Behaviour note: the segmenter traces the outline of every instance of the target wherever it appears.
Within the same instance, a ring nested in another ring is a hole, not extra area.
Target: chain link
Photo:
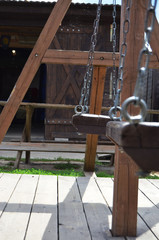
[[[143,92],[143,86],[144,80],[147,76],[150,57],[152,54],[152,50],[150,44],[150,39],[152,31],[153,31],[155,18],[155,10],[157,2],[157,0],[152,1],[150,0],[149,1],[146,16],[145,20],[144,33],[144,38],[143,47],[140,52],[138,62],[138,74],[136,83],[134,91],[134,96],[139,97],[139,98],[142,96]]]
[[[130,20],[130,16],[131,0],[127,0],[126,7],[125,15],[125,19],[123,25],[123,41],[121,45],[120,52],[119,68],[118,72],[118,76],[116,84],[116,90],[114,102],[114,105],[111,110],[110,108],[109,115],[112,120],[121,120],[121,113],[119,117],[116,117],[117,112],[120,112],[121,108],[119,107],[120,105],[120,95],[122,91],[123,85],[123,74],[125,61],[125,57],[127,52],[127,42],[126,44],[127,35],[129,31]]]
[[[137,123],[144,120],[146,116],[146,112],[147,108],[145,101],[141,99],[141,95],[143,95],[143,89],[144,81],[147,76],[149,63],[150,57],[152,54],[152,50],[150,44],[150,39],[152,31],[153,31],[155,19],[155,11],[157,3],[157,0],[149,0],[146,15],[144,29],[144,39],[143,46],[140,52],[138,62],[138,73],[135,87],[134,92],[134,96],[129,98],[125,100],[122,106],[122,110],[124,118],[127,120],[131,122]],[[127,106],[131,103],[132,103],[136,106],[140,106],[141,112],[139,115],[135,116],[130,116],[127,112]]]
[[[87,112],[88,110],[88,105],[90,89],[92,80],[93,64],[94,54],[95,48],[97,41],[97,35],[99,26],[100,16],[101,14],[102,0],[99,0],[97,8],[96,20],[95,18],[93,28],[93,33],[91,37],[91,41],[90,48],[88,56],[88,60],[87,64],[86,71],[84,78],[83,86],[81,90],[81,97],[79,103],[80,104],[75,107],[75,113],[79,113],[78,114]]]
[[[116,27],[117,29],[116,22],[116,0],[113,0],[113,10],[112,17],[113,15],[112,31],[112,41],[113,49],[112,58],[113,62],[112,77],[112,87],[113,97],[113,101],[115,101],[116,91],[116,65],[115,67],[116,59]]]

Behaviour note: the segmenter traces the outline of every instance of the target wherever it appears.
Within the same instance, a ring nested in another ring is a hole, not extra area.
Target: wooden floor
[[[138,222],[138,236],[135,238],[128,237],[124,238],[122,237],[118,238],[112,237],[110,232],[111,224],[112,199],[113,193],[113,180],[109,178],[94,178],[82,177],[78,178],[70,177],[63,177],[49,176],[28,175],[0,174],[0,240],[22,240],[24,239],[31,240],[100,240],[112,239],[125,240],[123,239],[131,240],[135,239],[140,240],[152,240],[159,239],[159,180],[139,180]]]

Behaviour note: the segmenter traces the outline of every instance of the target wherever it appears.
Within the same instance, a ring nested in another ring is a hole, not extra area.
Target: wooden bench
[[[34,142],[2,142],[0,145],[0,151],[16,151],[20,152],[24,151],[28,152],[32,151],[37,152],[56,152],[75,153],[85,153],[85,144],[79,144],[61,143],[48,143],[42,142],[38,143]],[[115,151],[115,149],[114,145],[98,145],[97,148],[97,154],[110,154],[114,155]],[[15,167],[17,168],[19,166],[20,158],[17,158],[14,166]]]

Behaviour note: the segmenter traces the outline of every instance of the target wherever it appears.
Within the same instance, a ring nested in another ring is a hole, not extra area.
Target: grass
[[[0,167],[0,173],[5,173],[20,174],[24,174],[41,175],[54,175],[59,176],[57,175],[66,176],[73,176],[77,177],[84,176],[83,172],[81,171],[76,171],[73,169],[57,170],[52,171],[40,169],[33,168],[29,169],[13,169],[9,167]]]
[[[32,159],[32,162],[42,162],[46,163],[47,162],[51,162],[53,167],[54,167],[54,170],[47,170],[34,168],[28,169],[14,169],[13,167],[15,159],[16,158],[5,158],[0,157],[0,159],[7,160],[5,161],[10,161],[6,166],[2,167],[0,167],[0,173],[4,173],[23,174],[30,174],[47,175],[51,175],[72,176],[79,177],[84,176],[84,174],[81,163],[79,163],[84,161],[80,159],[65,159],[60,157],[56,159],[52,160],[46,159]],[[109,174],[105,171],[103,171],[97,170],[96,173],[97,177],[112,178],[115,176],[110,174]],[[155,173],[150,175],[142,177],[142,178],[155,179],[159,179],[159,177],[155,175]],[[98,161],[96,161],[96,166],[106,166],[106,164]],[[56,161],[59,163],[54,163],[52,162]]]

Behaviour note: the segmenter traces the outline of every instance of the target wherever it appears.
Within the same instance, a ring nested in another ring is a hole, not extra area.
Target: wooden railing
[[[75,105],[56,104],[40,103],[21,102],[19,109],[22,109],[26,111],[26,119],[23,131],[21,138],[21,143],[9,142],[6,143],[4,141],[0,146],[0,150],[14,151],[18,151],[17,156],[15,163],[15,168],[18,168],[22,156],[22,152],[25,151],[26,153],[25,159],[25,163],[29,163],[30,159],[30,152],[33,151],[40,151],[47,152],[51,151],[53,152],[57,152],[57,144],[51,145],[51,143],[44,143],[42,147],[41,142],[37,143],[35,148],[35,143],[31,143],[31,136],[32,116],[35,108],[42,108],[63,109],[74,109]],[[86,148],[88,152],[89,144],[85,144],[88,146],[86,147],[85,145],[81,146],[79,151],[79,146],[76,144],[72,145],[72,147],[71,148],[68,144],[64,147],[69,149],[67,151],[62,149],[62,145],[60,151],[61,152],[80,152],[78,151],[85,153]],[[104,153],[109,153],[113,154],[115,152],[114,147],[110,146],[111,147],[104,146],[106,147],[102,147],[103,154]],[[5,101],[0,101],[0,105],[3,106],[8,102]],[[109,108],[108,107],[104,107],[103,106],[102,111],[109,110]],[[99,149],[99,147],[98,146],[96,153],[102,153]],[[87,156],[85,159],[85,165],[89,165],[87,163]],[[59,147],[58,150],[59,152]]]
[[[79,145],[75,144],[70,147],[69,144],[65,144],[64,149],[62,148],[63,146],[62,145],[60,149],[57,144],[47,143],[49,142],[41,144],[40,142],[35,144],[31,142],[31,134],[32,116],[35,108],[42,108],[63,109],[74,109],[75,105],[56,104],[40,103],[22,102],[20,105],[19,109],[22,109],[26,111],[26,119],[20,143],[10,142],[3,142],[0,146],[0,150],[14,151],[18,151],[17,156],[15,163],[15,168],[18,168],[22,156],[22,152],[25,151],[26,153],[25,159],[25,163],[29,163],[30,161],[30,152],[32,151],[55,152],[59,151],[62,152],[76,152],[85,153],[86,149],[90,153],[92,149],[88,149],[90,145],[86,143],[86,145]],[[108,145],[101,148],[102,147],[97,147],[97,142],[96,140],[95,147],[95,154],[98,153],[103,153],[103,154],[107,153],[114,154],[115,151],[114,146]],[[89,166],[91,169],[93,165],[90,159],[91,153],[88,158],[86,155],[84,165],[86,166],[87,170],[88,172],[89,170]],[[148,110],[149,115],[150,114],[159,114],[159,110],[152,110]],[[107,111],[111,108],[107,107],[102,107],[101,111]],[[6,101],[0,101],[0,106],[4,106],[6,103]],[[88,135],[88,138],[93,137]],[[65,148],[67,147],[68,149]]]

